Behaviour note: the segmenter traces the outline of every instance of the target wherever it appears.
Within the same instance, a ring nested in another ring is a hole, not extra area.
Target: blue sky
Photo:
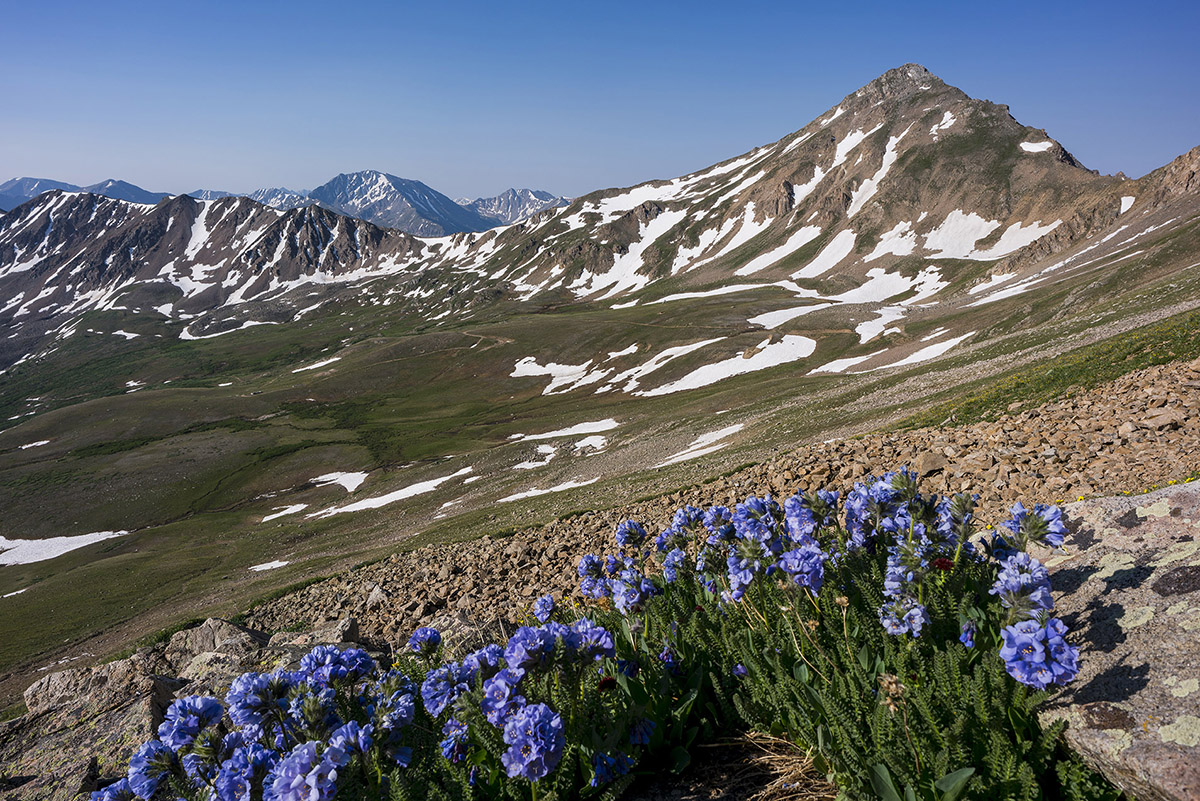
[[[632,2],[415,3],[403,2],[68,2],[0,0],[0,179],[29,175],[85,184],[116,176],[155,191],[181,192],[203,187],[240,192],[267,185],[309,189],[340,172],[377,169],[420,180],[452,196],[493,195],[510,186],[530,186],[569,195],[687,173],[796,131],[851,92],[894,66],[916,61],[972,96],[1008,104],[1018,121],[1045,129],[1091,168],[1140,176],[1200,143],[1200,52],[1193,37],[1200,28],[1200,3],[1063,2],[1055,4],[882,3]]]

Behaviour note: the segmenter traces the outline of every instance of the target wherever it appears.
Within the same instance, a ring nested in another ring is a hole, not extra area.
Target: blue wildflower
[[[224,714],[224,709],[218,700],[214,698],[194,695],[175,700],[168,708],[165,714],[165,719],[158,729],[158,736],[162,743],[174,751],[190,746],[198,734],[204,729],[218,722]]]
[[[801,535],[799,546],[781,555],[778,566],[789,575],[795,584],[806,587],[814,594],[819,593],[824,580],[824,564],[828,557],[814,540],[807,535]]]
[[[268,778],[272,801],[330,801],[336,792],[337,767],[332,760],[318,754],[318,742],[307,742],[297,746],[277,763]],[[264,799],[268,795],[264,785]]]
[[[350,648],[343,650],[334,645],[319,645],[301,659],[300,672],[310,677],[313,681],[323,684],[327,684],[340,681],[352,681],[377,671],[377,666],[373,659],[362,649]]]
[[[999,651],[1007,671],[1017,681],[1040,690],[1054,684],[1064,685],[1077,675],[1078,650],[1065,642],[1066,627],[1059,619],[1053,618],[1042,624],[1035,620],[1026,620],[1007,627],[1002,631],[1003,645]]]
[[[1039,561],[1023,551],[1019,551],[1003,561],[995,582],[988,593],[999,596],[1003,606],[1014,610],[1014,614],[1029,617],[1036,616],[1040,611],[1053,609],[1054,605],[1048,571]]]
[[[462,661],[463,666],[469,670],[473,676],[479,679],[486,679],[495,673],[503,656],[503,647],[493,643],[469,654]]]
[[[924,626],[929,623],[929,617],[925,607],[911,597],[905,596],[887,601],[880,607],[879,614],[881,623],[889,634],[898,635],[909,633],[914,637],[919,637]]]
[[[705,542],[712,546],[732,543],[736,537],[736,529],[733,523],[733,518],[731,510],[724,506],[712,506],[704,513],[703,524],[711,533]]]
[[[524,670],[517,668],[505,668],[484,683],[483,688],[484,693],[481,708],[488,722],[495,726],[503,726],[512,712],[526,705],[526,699],[516,693],[525,675]]]
[[[468,725],[450,717],[442,728],[444,739],[439,743],[442,755],[453,764],[460,762],[467,758],[469,743],[469,734]]]
[[[572,625],[572,629],[578,637],[578,650],[581,657],[585,659],[590,658],[598,660],[604,657],[615,657],[615,643],[612,635],[608,630],[586,618],[581,618]]]
[[[745,677],[749,672],[745,665],[739,663],[734,666],[732,673],[735,677],[740,678]]]
[[[135,797],[134,793],[130,785],[128,778],[123,778],[99,790],[93,791],[90,796],[91,801],[134,801]]]
[[[664,579],[669,583],[673,583],[677,580],[679,569],[683,567],[687,559],[687,554],[678,547],[668,553],[663,564],[663,571]]]
[[[540,597],[534,602],[532,610],[534,615],[538,621],[544,624],[549,620],[555,609],[555,603],[553,597],[547,594]]]
[[[510,747],[502,754],[501,759],[510,778],[522,777],[531,781],[536,781],[544,777],[558,765],[565,745],[562,718],[542,702],[526,706],[515,712],[505,724],[503,738]]]
[[[1030,543],[1035,543],[1054,550],[1061,550],[1067,531],[1066,526],[1062,519],[1062,511],[1057,506],[1035,505],[1034,510],[1030,512],[1019,501],[1011,508],[1012,518],[1001,524],[1013,534],[1018,547],[1024,549]]]
[[[619,752],[612,756],[597,751],[592,758],[592,764],[593,776],[590,782],[591,786],[596,787],[610,783],[621,776],[626,775],[633,765],[632,760],[626,754]]]
[[[577,570],[580,580],[580,588],[582,593],[588,597],[597,598],[605,597],[609,591],[603,563],[599,557],[591,554],[583,556],[580,560]]]
[[[363,726],[356,721],[350,721],[337,729],[330,735],[327,746],[324,752],[324,757],[330,760],[338,767],[343,767],[348,764],[355,754],[365,755],[370,751],[373,743],[373,737],[374,727],[370,724]]]
[[[542,628],[523,627],[518,628],[510,639],[504,653],[506,663],[511,667],[527,668],[547,665],[553,659],[556,641],[552,633]]]
[[[447,663],[430,671],[422,684],[421,696],[425,706],[430,715],[437,717],[461,695],[469,691],[472,678],[470,670],[458,663]]]
[[[974,648],[974,641],[977,631],[977,625],[972,621],[968,621],[962,624],[959,640],[966,648]]]
[[[430,658],[435,654],[442,641],[441,633],[435,628],[422,626],[416,629],[407,642],[409,650],[425,658]]]
[[[155,738],[141,745],[130,759],[128,774],[128,782],[133,791],[139,798],[148,799],[153,797],[159,786],[166,777],[178,764],[175,752]]]
[[[629,737],[631,745],[649,745],[651,738],[656,727],[655,721],[645,718],[641,718],[634,722],[631,728]]]
[[[215,781],[218,801],[253,801],[255,786],[261,786],[264,779],[280,759],[278,753],[257,743],[252,743],[234,749],[230,757],[223,762]]]
[[[647,533],[641,524],[632,520],[626,520],[617,527],[615,536],[617,541],[620,545],[635,548],[639,547],[646,539]]]

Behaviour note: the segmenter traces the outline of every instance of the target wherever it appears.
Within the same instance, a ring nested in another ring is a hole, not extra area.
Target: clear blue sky
[[[568,195],[680,174],[715,163],[797,130],[852,91],[894,66],[916,61],[972,96],[1009,104],[1018,121],[1046,129],[1090,168],[1139,176],[1200,143],[1200,2],[927,3],[691,2],[339,2],[77,2],[0,0],[0,179],[29,175],[85,184],[116,176],[155,191],[181,192],[203,187],[239,191],[278,185],[309,189],[338,173],[373,168],[424,181],[451,196],[493,195],[510,186],[530,186]]]

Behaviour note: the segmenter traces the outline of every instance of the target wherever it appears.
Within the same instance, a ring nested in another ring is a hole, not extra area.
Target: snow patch
[[[1053,141],[1046,141],[1034,143],[1030,142],[1021,142],[1020,147],[1023,151],[1032,153],[1048,151],[1053,145]]]
[[[255,565],[248,568],[251,571],[260,572],[280,568],[290,564],[290,561],[275,560],[270,562]]]
[[[311,483],[317,484],[319,486],[324,486],[336,484],[343,486],[347,492],[354,492],[365,481],[368,476],[367,472],[334,472],[311,479]]]
[[[821,275],[839,263],[853,251],[856,235],[854,231],[847,229],[838,233],[809,264],[800,270],[792,274],[793,279],[813,278]]]
[[[722,443],[718,441],[733,435],[744,428],[744,424],[736,424],[698,437],[684,450],[669,457],[663,462],[654,466],[656,469],[687,460],[695,459],[723,448],[730,443]]]
[[[592,360],[579,365],[562,364],[551,362],[541,366],[534,357],[524,357],[516,363],[509,377],[526,377],[547,376],[551,378],[550,383],[543,389],[542,395],[549,395],[567,391],[600,381],[610,373],[611,369],[595,372],[591,371]]]
[[[582,439],[574,443],[573,448],[574,452],[579,453],[589,449],[594,453],[602,452],[606,448],[608,441],[607,437],[600,435],[593,435]]]
[[[40,441],[33,442],[19,446],[19,450],[24,450],[36,447],[40,447],[48,444],[51,440],[42,440]]]
[[[514,465],[513,469],[534,469],[548,464],[556,457],[557,447],[550,445],[538,445],[537,452],[543,457],[541,461],[526,461]]]
[[[816,343],[812,338],[796,335],[786,335],[778,342],[763,341],[754,352],[743,351],[732,357],[712,364],[701,366],[682,378],[653,389],[634,393],[641,396],[650,397],[665,395],[706,386],[728,378],[762,370],[800,360],[809,356],[815,351]]]
[[[1119,214],[1123,214],[1130,209],[1135,201],[1135,196],[1122,196]]]
[[[264,523],[288,515],[294,514],[307,508],[309,504],[297,504],[281,507],[276,507],[272,514],[264,516],[260,522]]]
[[[886,255],[909,256],[915,251],[917,244],[917,235],[912,229],[913,222],[909,221],[902,221],[883,234],[880,240],[870,254],[864,258],[864,262],[870,262]]]
[[[575,436],[582,434],[591,434],[608,431],[617,428],[619,424],[615,419],[610,418],[604,420],[582,423],[566,428],[538,434],[518,434],[510,436],[509,440],[515,441],[538,440]]]
[[[65,536],[31,540],[9,539],[0,535],[0,565],[9,565],[26,564],[48,560],[85,546],[109,539],[126,535],[130,532],[123,531],[105,531],[73,536]]]
[[[439,478],[417,483],[383,495],[365,499],[340,507],[335,507],[305,516],[309,518],[325,518],[339,514],[377,508],[405,499],[426,493],[431,492],[452,479],[464,476],[472,472],[472,467],[466,467],[456,472]]]
[[[735,275],[744,276],[756,273],[767,267],[772,266],[787,256],[795,252],[818,237],[822,231],[819,226],[806,226],[793,233],[783,244],[772,250],[758,256],[735,271]]]
[[[498,500],[497,503],[503,503],[542,495],[559,492],[590,485],[598,481],[598,477],[589,480],[581,481],[571,480],[555,486],[544,489],[540,489],[536,488],[504,497]]]
[[[341,356],[336,356],[317,362],[313,364],[292,370],[291,373],[297,373],[317,369],[341,360]]]

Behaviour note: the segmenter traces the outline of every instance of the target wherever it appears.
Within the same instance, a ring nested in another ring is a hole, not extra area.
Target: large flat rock
[[[1050,558],[1058,615],[1073,632],[1069,640],[1080,647],[1081,670],[1076,680],[1041,713],[1044,721],[1066,718],[1068,743],[1093,766],[1136,799],[1200,800],[1200,481],[1167,487],[1146,495],[1088,500],[1066,505],[1070,534],[1066,541],[1067,555]]]

